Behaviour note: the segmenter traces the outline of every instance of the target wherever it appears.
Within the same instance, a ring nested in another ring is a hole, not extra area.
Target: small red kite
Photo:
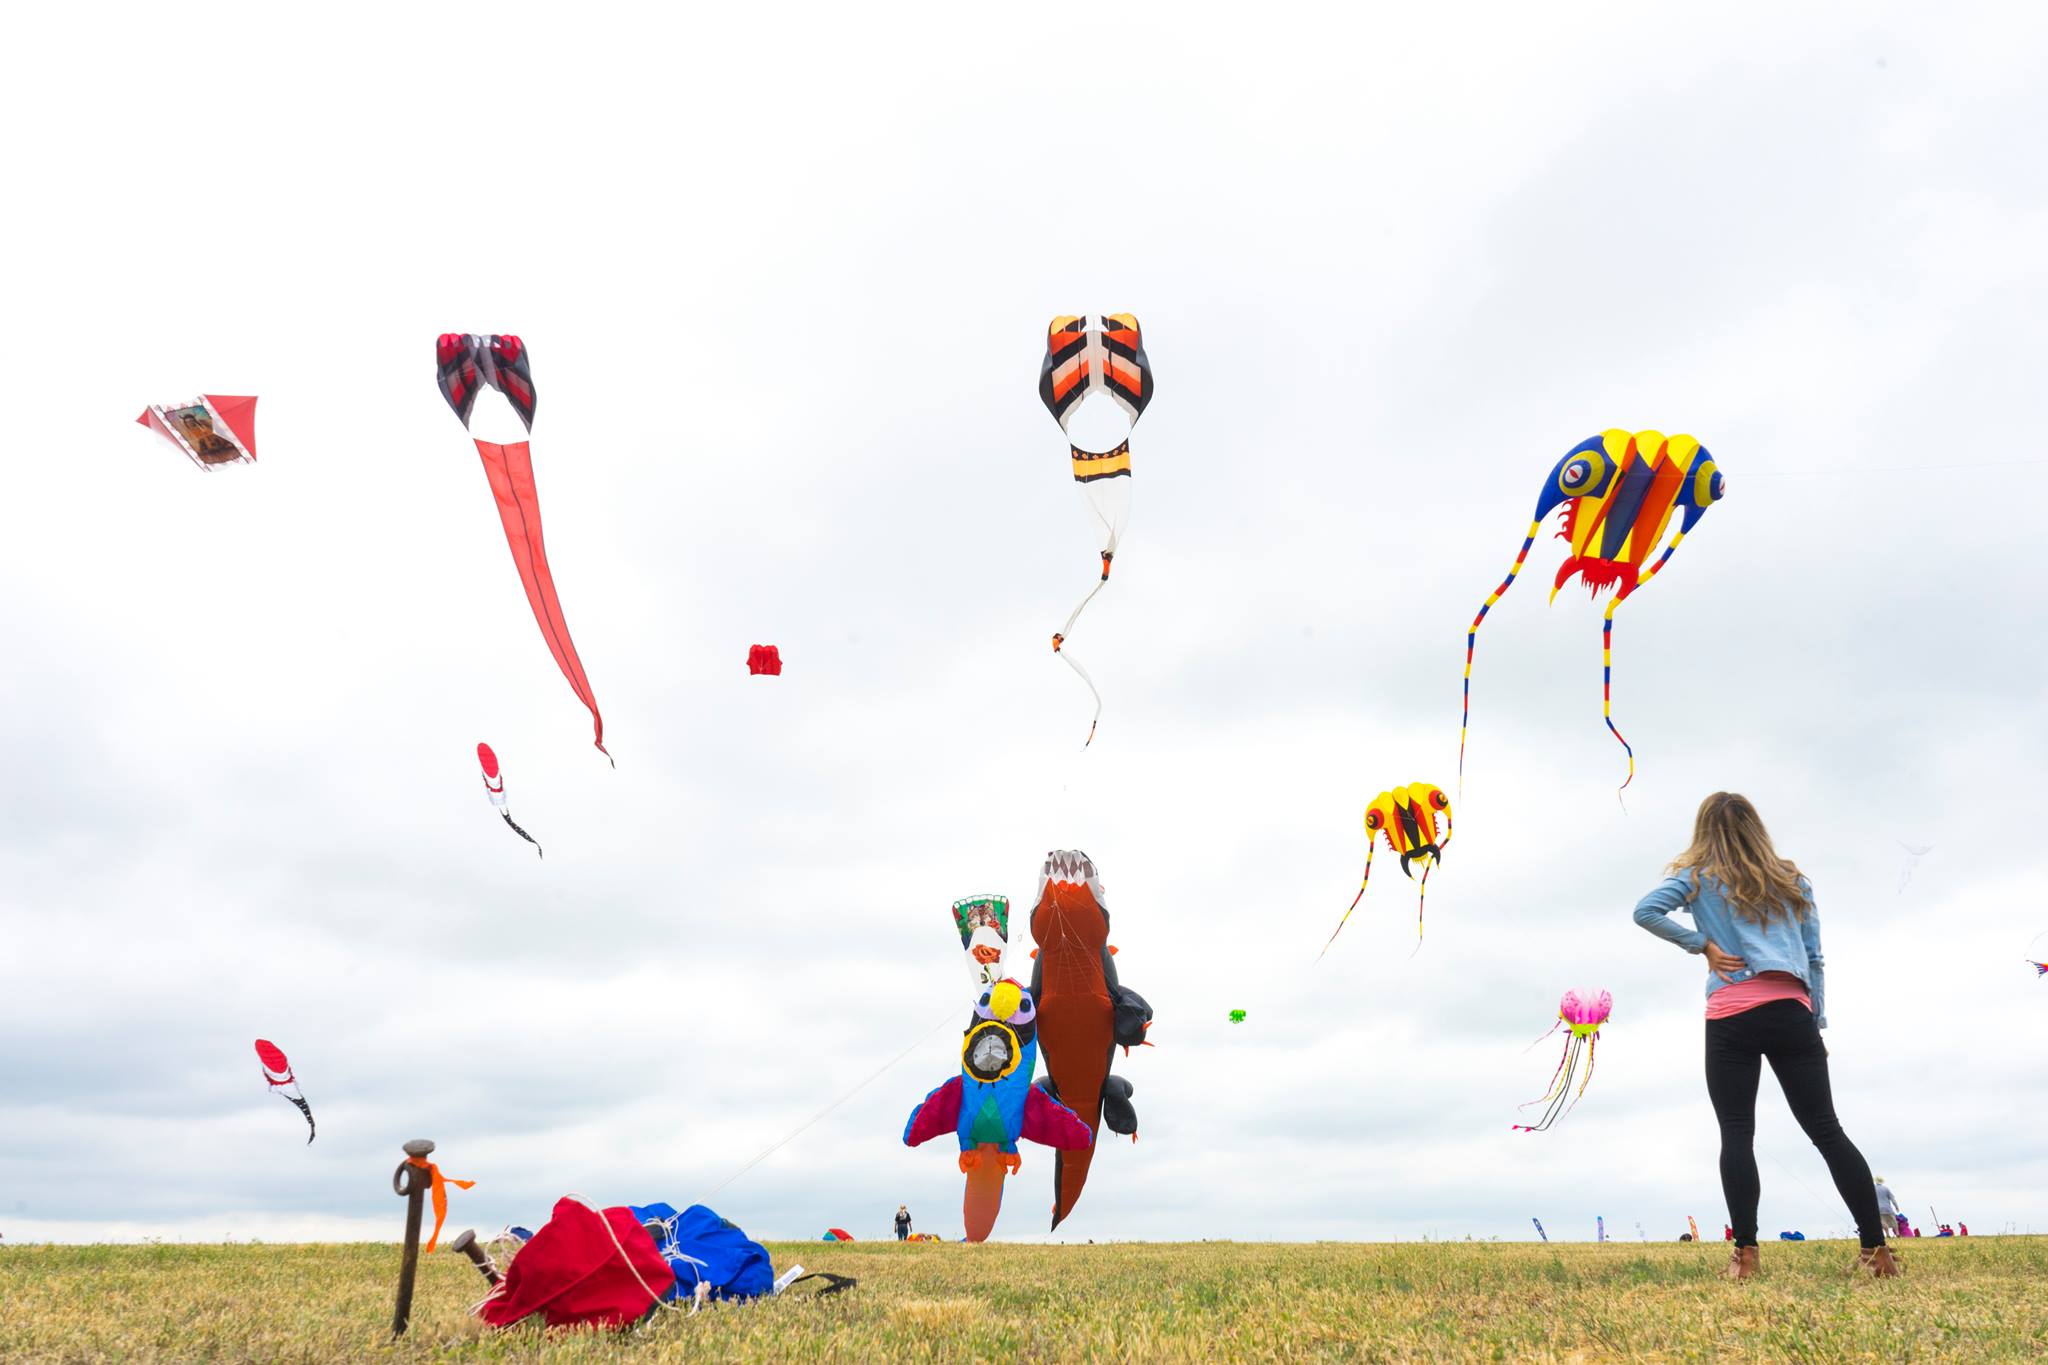
[[[508,826],[525,841],[535,846],[538,854],[544,859],[544,851],[535,839],[510,817],[502,772],[497,756],[487,743],[478,743],[477,753],[488,798]]]
[[[782,661],[777,646],[755,644],[750,647],[748,662],[750,675],[762,675],[779,676],[782,672]]]
[[[315,1127],[308,1103],[303,1097],[286,1055],[274,1044],[267,1040],[256,1039],[255,1048],[267,1082],[273,1092],[292,1103],[301,1111],[309,1125],[308,1144],[314,1140]]]

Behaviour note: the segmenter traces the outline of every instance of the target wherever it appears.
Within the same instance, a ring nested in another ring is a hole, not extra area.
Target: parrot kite
[[[960,1149],[959,1168],[967,1178],[962,1208],[968,1242],[986,1241],[999,1213],[1004,1179],[1022,1165],[1017,1144],[1021,1138],[1063,1150],[1085,1150],[1093,1143],[1093,1131],[1075,1113],[1032,1082],[1038,1054],[1035,1004],[1032,995],[1014,980],[1004,978],[982,993],[963,1039],[961,1073],[929,1092],[911,1113],[902,1137],[906,1146],[917,1146],[950,1131],[956,1135]]]

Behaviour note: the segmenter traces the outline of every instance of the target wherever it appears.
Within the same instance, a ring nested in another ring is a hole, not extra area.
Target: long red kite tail
[[[499,510],[506,537],[534,616],[561,671],[594,720],[594,745],[610,760],[604,741],[602,717],[567,627],[546,554],[539,506],[528,441],[502,445],[476,438],[476,444]]]
[[[1468,630],[1467,657],[1464,674],[1458,773],[1459,777],[1459,795],[1462,800],[1462,775],[1469,721],[1470,682],[1477,632],[1489,611],[1513,585],[1541,529],[1541,519],[1532,522],[1526,538],[1502,583],[1482,604]]]

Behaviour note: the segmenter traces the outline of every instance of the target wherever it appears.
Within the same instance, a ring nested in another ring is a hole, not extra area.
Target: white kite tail
[[[1092,590],[1075,607],[1062,628],[1053,638],[1053,648],[1088,686],[1096,704],[1089,733],[1083,747],[1091,745],[1102,712],[1102,699],[1088,672],[1063,646],[1076,621],[1086,607],[1108,581],[1108,570],[1112,553],[1104,552],[1104,574]]]
[[[1130,478],[1128,472],[1128,439],[1112,451],[1093,456],[1074,447],[1073,456],[1081,490],[1100,535],[1101,578],[1073,609],[1061,630],[1053,636],[1053,647],[1089,688],[1096,705],[1085,747],[1091,744],[1100,718],[1103,699],[1085,668],[1062,648],[1081,614],[1109,580],[1114,558],[1128,521],[1130,502]],[[1123,461],[1122,472],[1099,476],[1083,476],[1082,470],[1104,461]]]

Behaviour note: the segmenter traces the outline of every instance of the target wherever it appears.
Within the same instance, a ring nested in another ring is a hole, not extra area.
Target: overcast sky
[[[901,1147],[910,1106],[956,1069],[966,978],[949,902],[986,891],[1028,902],[1047,849],[1086,849],[1106,882],[1123,979],[1156,1006],[1155,1046],[1128,1059],[1142,1141],[1107,1143],[1064,1238],[1359,1238],[1559,1235],[1720,1229],[1716,1132],[1700,1076],[1702,966],[1629,922],[1711,790],[1746,791],[1819,891],[1836,1101],[1849,1132],[1915,1215],[2048,1229],[2048,987],[2022,961],[2048,922],[2040,520],[2048,19],[2027,7],[1357,8],[1110,6],[1015,24],[970,7],[330,10],[26,11],[1,99],[13,206],[0,360],[13,413],[0,522],[0,1236],[396,1237],[389,1173],[407,1137],[439,1141],[459,1227],[539,1222],[556,1196],[709,1202],[759,1236],[882,1235],[896,1204],[957,1237],[961,1181],[949,1143]],[[1599,721],[1599,608],[1574,589],[1543,600],[1563,548],[1547,538],[1480,637],[1465,788],[1417,954],[1413,889],[1390,858],[1327,959],[1313,959],[1358,884],[1364,803],[1391,784],[1454,783],[1465,626],[1514,556],[1544,476],[1570,444],[1612,426],[1696,434],[1726,471],[1729,493],[1616,622],[1614,711],[1639,760],[1623,812],[1623,756]],[[1072,637],[1106,701],[1092,749],[1087,692],[1046,644],[1095,574],[1095,541],[1034,379],[1053,314],[1138,314],[1158,387],[1134,438],[1133,513],[1115,576]],[[431,342],[443,330],[521,333],[535,358],[534,456],[555,576],[619,766],[607,766],[531,618],[473,449],[433,386]],[[203,392],[259,394],[259,463],[206,474],[132,424],[137,410]],[[1548,1134],[1508,1131],[1557,1061],[1542,1035],[1567,986],[1615,994],[1584,1103]],[[1765,1233],[1849,1221],[1768,1077],[1760,1106]],[[996,1235],[1044,1236],[1053,1161],[1028,1144]],[[288,1050],[321,1125],[314,1145],[257,1073],[255,1036]],[[543,863],[497,821],[478,783],[474,744],[493,743]],[[782,647],[781,679],[747,677],[752,642]],[[1903,843],[1933,846],[1902,890]]]

